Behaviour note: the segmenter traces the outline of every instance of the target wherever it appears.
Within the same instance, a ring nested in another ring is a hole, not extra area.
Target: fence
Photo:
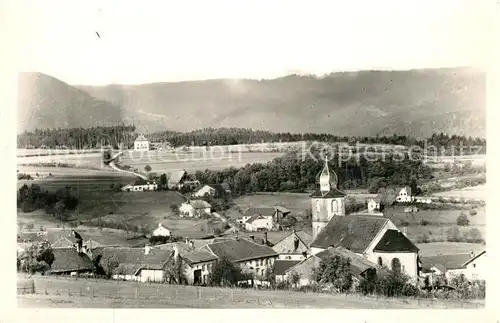
[[[34,279],[30,279],[32,280],[18,280],[17,285],[17,293],[20,294],[34,294],[35,292],[35,283]]]
[[[364,297],[359,295],[337,295],[282,291],[276,291],[233,288],[203,287],[190,286],[104,280],[88,278],[54,277],[37,277],[36,281],[33,281],[31,290],[35,294],[68,298],[79,297],[94,299],[114,300],[114,302],[126,301],[132,305],[146,301],[151,304],[170,304],[182,307],[227,307],[240,308],[244,307],[297,308],[371,308],[377,307],[400,308],[438,307],[443,308],[453,307],[458,308],[464,307],[471,308],[477,308],[485,306],[480,303],[471,303],[463,302],[451,304],[447,302],[415,299],[393,299]]]

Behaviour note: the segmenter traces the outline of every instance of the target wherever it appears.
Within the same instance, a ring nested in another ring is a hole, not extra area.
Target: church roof
[[[382,238],[375,247],[373,251],[382,252],[416,252],[420,249],[414,245],[403,233],[397,230],[387,230]]]
[[[310,196],[310,197],[317,198],[317,197],[330,198],[345,197],[346,195],[345,193],[335,188],[329,189],[331,190],[326,193],[322,192],[320,188],[318,187]]]
[[[319,233],[310,246],[326,249],[331,246],[336,247],[340,246],[350,250],[356,253],[363,253],[368,247],[375,237],[389,220],[385,218],[377,216],[355,215],[350,215],[346,216],[339,216],[333,217],[323,229]]]

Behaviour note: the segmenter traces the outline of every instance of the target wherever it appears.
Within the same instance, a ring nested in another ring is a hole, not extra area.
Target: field
[[[487,194],[486,185],[477,185],[479,186],[469,187],[436,193],[432,194],[435,196],[448,197],[458,198],[475,199],[486,200]]]
[[[229,289],[174,285],[152,284],[59,277],[33,276],[36,294],[18,295],[18,307],[95,307],[160,308],[164,307],[221,308],[346,308],[354,309],[359,308],[367,309],[392,308],[484,308],[484,301],[465,302],[441,300],[406,298],[390,299],[379,297],[364,297],[357,295],[338,295],[282,291],[267,291],[251,289]],[[18,288],[32,285],[23,275],[18,275]]]
[[[197,170],[213,169],[215,170],[230,167],[241,167],[250,163],[261,162],[266,162],[284,154],[279,152],[231,152],[216,150],[208,151],[181,152],[161,151],[148,151],[144,152],[134,151],[126,151],[120,158],[120,164],[124,165],[128,165],[142,171],[145,165],[150,165],[153,172],[166,173],[179,171],[184,169],[189,172],[193,172]],[[35,156],[29,157],[18,157],[17,161],[18,165],[31,165],[39,163],[47,163],[54,162],[71,164],[80,167],[101,167],[102,153],[86,153],[84,154]]]
[[[426,243],[416,244],[419,249],[419,256],[424,257],[436,256],[441,255],[464,254],[470,253],[472,251],[476,254],[484,250],[485,250],[485,246],[481,244],[471,243],[442,242],[434,242],[430,243]]]

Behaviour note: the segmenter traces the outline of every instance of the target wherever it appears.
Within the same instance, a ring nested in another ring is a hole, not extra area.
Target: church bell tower
[[[313,240],[334,216],[345,216],[345,198],[346,194],[337,189],[338,182],[338,178],[335,172],[328,167],[328,159],[326,156],[324,166],[318,178],[319,186],[314,193],[310,195],[311,200],[312,218],[312,226]]]

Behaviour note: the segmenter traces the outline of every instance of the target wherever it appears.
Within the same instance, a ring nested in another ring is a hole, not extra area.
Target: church
[[[397,228],[392,221],[382,216],[374,215],[353,214],[345,215],[345,200],[346,194],[337,188],[338,178],[334,171],[329,169],[327,159],[325,159],[325,165],[319,176],[319,186],[315,192],[310,195],[312,211],[312,226],[313,240],[310,245],[311,252],[314,256],[330,248],[344,248],[379,266],[385,266],[393,270],[405,272],[409,276],[416,280],[419,274],[418,255],[419,249],[408,239],[406,235]]]

